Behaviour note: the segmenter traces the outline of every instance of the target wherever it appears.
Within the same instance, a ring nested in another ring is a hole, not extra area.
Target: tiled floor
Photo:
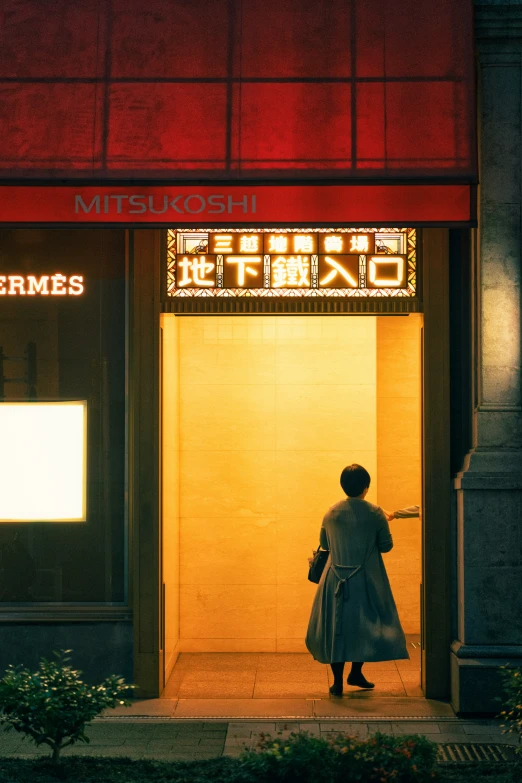
[[[328,692],[332,679],[330,667],[315,662],[308,654],[270,653],[204,653],[180,655],[166,688],[160,699],[135,700],[130,706],[105,711],[108,717],[127,717],[173,718],[180,720],[268,720],[272,719],[307,720],[339,719],[374,720],[394,718],[447,719],[455,716],[449,704],[424,698],[420,685],[420,651],[417,637],[408,637],[409,660],[365,664],[364,673],[376,686],[374,690],[363,690],[345,685],[343,698],[332,698]]]
[[[329,687],[333,681],[330,667],[316,662],[308,654],[292,653],[182,653],[179,657],[162,697],[164,699],[193,700],[251,699],[256,700],[291,699],[318,700],[329,699]],[[371,691],[351,687],[345,684],[344,698],[357,699],[421,698],[423,694],[420,685],[420,652],[418,637],[408,637],[410,660],[366,663],[363,670],[367,678],[375,683],[375,689]],[[349,672],[349,663],[345,673]]]

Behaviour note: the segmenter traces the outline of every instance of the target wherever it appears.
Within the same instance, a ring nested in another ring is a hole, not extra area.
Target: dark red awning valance
[[[165,178],[218,177],[223,179],[302,176],[379,180],[450,178],[471,181],[476,176],[472,0],[213,0],[4,0],[0,12],[0,177]]]

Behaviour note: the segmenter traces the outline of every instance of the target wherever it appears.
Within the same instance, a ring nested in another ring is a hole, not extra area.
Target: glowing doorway
[[[361,462],[373,476],[369,500],[390,510],[421,502],[421,396],[420,335],[422,316],[404,316],[163,316],[163,521],[167,675],[179,653],[303,653],[305,631],[315,587],[306,581],[307,557],[317,541],[320,524],[326,509],[340,498],[339,473],[346,463]],[[393,521],[395,547],[386,557],[386,565],[405,632],[414,635],[420,632],[421,522],[415,519]]]

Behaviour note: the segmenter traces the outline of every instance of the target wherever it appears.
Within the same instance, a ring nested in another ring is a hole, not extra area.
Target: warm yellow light
[[[293,248],[294,252],[301,253],[310,254],[314,252],[314,239],[312,235],[293,235],[293,242],[294,246]]]
[[[246,234],[240,236],[240,245],[239,249],[241,253],[253,253],[255,254],[260,252],[260,239],[261,239],[259,235],[252,235]]]
[[[269,241],[268,245],[268,249],[270,253],[286,253],[288,250],[288,235],[269,235],[268,239]]]
[[[63,296],[67,295],[76,296],[81,295],[84,291],[84,279],[82,275],[73,275],[70,277],[57,273],[53,275],[42,275],[38,277],[31,275],[0,275],[0,295],[17,296],[30,295],[28,296],[40,295]]]
[[[0,403],[0,522],[57,521],[86,521],[86,434],[87,412],[86,401],[64,402]]]
[[[350,239],[350,253],[367,253],[369,250],[369,241],[367,236],[363,235],[353,235]]]
[[[327,264],[331,266],[332,270],[320,281],[320,285],[327,285],[335,278],[338,272],[353,288],[357,288],[357,282],[347,270],[336,260],[327,256],[324,259]]]
[[[343,253],[343,237],[336,235],[332,236],[326,236],[324,240],[324,248],[327,253],[334,252]]]
[[[309,273],[310,269],[310,259],[306,256],[296,255],[298,256],[278,256],[272,262],[272,285],[275,288],[290,287],[310,287]]]
[[[178,266],[181,272],[177,282],[178,287],[192,286],[211,287],[215,285],[215,280],[206,278],[215,269],[215,264],[207,259],[205,255],[196,255],[194,256],[185,256],[178,262]]]
[[[222,253],[233,252],[233,235],[229,234],[224,235],[215,235],[214,240],[214,247],[213,249],[215,253]]]
[[[400,287],[404,280],[404,269],[405,265],[404,258],[400,257],[391,257],[385,258],[377,256],[370,259],[369,266],[369,278],[371,283],[376,286],[384,288],[393,287]],[[397,277],[393,278],[385,278],[381,277],[382,274],[390,271],[389,269],[390,265],[395,265]],[[382,268],[388,266],[388,270]]]
[[[227,264],[237,265],[237,285],[240,287],[244,287],[246,280],[246,274],[253,276],[257,276],[260,270],[254,268],[249,264],[262,264],[262,256],[251,256],[247,257],[237,256],[229,256],[226,260]]]

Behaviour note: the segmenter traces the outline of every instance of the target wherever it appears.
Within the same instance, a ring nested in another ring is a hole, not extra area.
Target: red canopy
[[[334,177],[385,181],[474,180],[476,173],[472,0],[194,0],[3,0],[0,11],[0,178],[51,177],[173,179]]]

